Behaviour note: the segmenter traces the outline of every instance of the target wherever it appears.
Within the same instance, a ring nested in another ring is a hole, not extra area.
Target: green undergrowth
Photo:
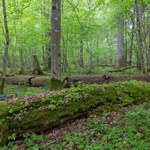
[[[15,96],[22,97],[34,95],[37,95],[38,92],[38,94],[40,93],[49,91],[49,87],[48,86],[42,87],[31,87],[24,85],[11,85],[7,84],[5,87],[4,91],[5,92],[3,93],[8,95],[8,98],[15,97]]]
[[[127,108],[126,113],[118,114],[113,118],[111,122],[107,122],[107,118],[113,114],[111,113],[105,113],[102,117],[98,115],[91,115],[88,119],[84,119],[76,120],[76,124],[71,124],[64,128],[60,138],[58,135],[56,138],[56,140],[52,132],[42,135],[38,135],[34,133],[26,133],[22,134],[23,138],[21,141],[15,141],[9,142],[7,146],[2,147],[1,150],[18,150],[19,146],[27,150],[41,150],[45,149],[54,150],[63,150],[67,149],[72,150],[78,149],[79,150],[114,150],[112,149],[119,150],[127,149],[134,150],[149,150],[150,144],[149,136],[150,136],[149,126],[150,118],[150,103],[143,103],[145,104],[138,105],[131,108]],[[13,134],[8,138],[15,140],[17,134]],[[80,124],[80,129],[77,128]]]
[[[82,85],[77,88],[72,88],[67,90],[63,90],[56,94],[50,96],[46,96],[41,99],[35,99],[33,102],[21,101],[11,104],[0,103],[0,108],[3,108],[0,111],[0,139],[1,145],[8,141],[8,136],[15,134],[18,136],[24,133],[30,133],[44,131],[56,126],[56,125],[61,124],[70,119],[76,118],[83,114],[88,112],[92,112],[96,111],[96,114],[100,114],[103,112],[117,109],[117,108],[126,106],[127,105],[140,102],[149,101],[150,97],[150,84],[142,82],[134,81],[128,82],[121,82],[99,85]]]

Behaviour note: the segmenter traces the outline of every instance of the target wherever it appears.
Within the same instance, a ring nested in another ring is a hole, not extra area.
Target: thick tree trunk
[[[137,29],[137,37],[138,51],[139,58],[140,64],[140,66],[138,66],[138,70],[139,69],[143,71],[144,74],[145,72],[144,60],[143,53],[143,45],[142,41],[143,43],[142,38],[142,18],[141,20],[142,16],[141,12],[143,10],[138,7],[138,0],[135,0],[135,7],[136,15]]]
[[[4,51],[3,64],[2,79],[0,87],[0,93],[3,93],[5,82],[6,77],[7,65],[8,52],[9,44],[9,33],[7,20],[7,16],[6,7],[5,0],[2,0],[3,14],[3,16],[4,20],[3,18],[4,22],[5,34],[5,47]]]
[[[51,27],[52,25],[51,30],[51,43],[52,41],[51,45],[52,49],[51,47],[51,89],[55,89],[60,88],[61,84],[61,49],[60,45],[61,41],[61,0],[52,0],[52,10]]]
[[[116,63],[117,67],[121,67],[125,66],[125,61],[124,46],[124,41],[123,28],[124,22],[123,24],[123,19],[119,16],[117,19],[118,30],[117,41],[117,54]]]

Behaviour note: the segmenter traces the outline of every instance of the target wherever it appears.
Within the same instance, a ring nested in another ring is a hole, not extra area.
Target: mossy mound
[[[21,134],[27,132],[38,132],[50,129],[55,126],[59,124],[63,123],[68,120],[78,117],[83,114],[86,114],[96,108],[103,109],[114,109],[128,105],[134,103],[146,101],[150,101],[150,84],[142,82],[134,81],[128,82],[119,82],[107,84],[99,85],[82,85],[77,88],[73,88],[60,92],[55,95],[47,96],[41,99],[36,99],[30,103],[20,102],[9,104],[0,103],[0,136],[1,144],[4,144],[7,140],[9,135],[13,133]],[[106,110],[99,110],[104,111]]]

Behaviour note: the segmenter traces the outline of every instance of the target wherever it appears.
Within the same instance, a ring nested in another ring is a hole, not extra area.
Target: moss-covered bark
[[[65,91],[60,92],[60,94],[52,95],[53,96],[48,96],[43,99],[42,100],[38,99],[26,105],[22,102],[13,103],[8,105],[0,104],[0,108],[3,108],[3,110],[0,110],[0,122],[1,144],[6,142],[8,135],[14,133],[18,134],[28,132],[38,132],[49,129],[70,119],[75,118],[92,110],[96,108],[101,112],[106,110],[113,109],[134,103],[138,102],[149,101],[150,99],[150,84],[142,82],[134,81],[129,82],[120,82],[101,85],[84,85],[80,87],[76,88],[72,88]],[[103,108],[105,110],[100,110]]]

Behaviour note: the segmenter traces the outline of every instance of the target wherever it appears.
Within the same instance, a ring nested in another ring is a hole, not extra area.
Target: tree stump
[[[33,69],[33,74],[38,75],[43,75],[43,73],[40,67],[37,55],[32,55],[33,59],[33,65],[34,71]]]

